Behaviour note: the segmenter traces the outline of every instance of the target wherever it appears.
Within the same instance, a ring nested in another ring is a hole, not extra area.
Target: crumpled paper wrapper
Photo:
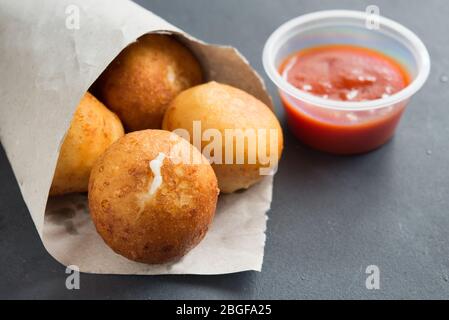
[[[272,177],[268,176],[250,189],[241,193],[220,196],[214,222],[204,240],[181,260],[171,264],[147,265],[131,261],[116,254],[106,246],[96,231],[88,213],[87,196],[78,194],[57,198],[47,198],[62,141],[78,102],[94,81],[123,48],[144,34],[151,32],[167,32],[175,35],[194,52],[205,70],[207,79],[229,84],[249,92],[271,107],[271,101],[260,78],[243,57],[232,47],[209,45],[194,38],[150,12],[130,1],[124,0],[41,0],[1,0],[0,5],[0,68],[2,76],[0,80],[0,138],[20,187],[25,202],[45,247],[54,258],[66,266],[75,265],[83,272],[115,274],[220,274],[251,270],[261,271],[264,249],[266,221],[272,195]]]

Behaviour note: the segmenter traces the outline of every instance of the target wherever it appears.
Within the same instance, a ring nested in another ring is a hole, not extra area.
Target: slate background
[[[117,276],[81,274],[81,290],[71,291],[65,289],[65,268],[48,255],[37,234],[3,150],[0,150],[0,276],[0,298],[46,299],[50,298],[73,299],[115,298],[134,299],[279,299],[308,299],[449,298],[449,153],[448,149],[449,127],[449,83],[441,80],[449,73],[449,19],[449,5],[445,0],[421,1],[415,0],[373,1],[229,0],[225,1],[213,0],[138,0],[140,4],[193,35],[207,42],[232,45],[238,48],[265,79],[276,104],[276,112],[284,123],[284,114],[275,90],[263,71],[261,57],[264,42],[274,29],[283,22],[298,15],[323,9],[349,9],[364,10],[367,5],[377,4],[384,15],[405,24],[423,39],[431,54],[432,72],[426,85],[414,98],[402,121],[398,132],[393,141],[375,152],[355,157],[337,157],[313,151],[302,145],[285,129],[285,150],[275,181],[272,208],[269,214],[266,249],[263,271],[214,276]],[[365,288],[365,268],[372,263],[380,267],[381,290],[370,291]]]

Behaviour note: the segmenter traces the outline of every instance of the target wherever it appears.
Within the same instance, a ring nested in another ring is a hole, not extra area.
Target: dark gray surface
[[[280,298],[449,298],[449,111],[449,84],[440,80],[442,75],[449,72],[449,3],[445,1],[304,1],[296,0],[274,1],[267,0],[223,1],[198,0],[145,1],[139,3],[195,36],[208,42],[233,45],[239,49],[265,78],[275,101],[278,115],[284,117],[276,92],[262,70],[261,55],[264,41],[276,27],[287,19],[315,10],[343,8],[363,10],[369,4],[377,4],[383,14],[404,24],[413,30],[423,39],[431,54],[433,66],[429,80],[423,90],[415,96],[403,119],[395,139],[377,151],[357,157],[336,157],[313,151],[303,146],[285,129],[285,149],[279,171],[275,179],[273,201],[269,217],[264,264],[262,273],[250,272],[219,276],[111,276],[82,274],[80,291],[65,290],[65,269],[48,254],[39,239],[4,153],[0,151],[0,273],[0,298],[164,298],[209,299]],[[370,291],[365,288],[365,267],[372,264],[378,265],[381,272],[381,290]]]

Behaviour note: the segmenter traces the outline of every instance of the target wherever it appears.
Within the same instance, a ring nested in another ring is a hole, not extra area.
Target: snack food
[[[108,147],[119,138],[124,135],[124,130],[119,118],[114,113],[109,110],[91,94],[87,92],[80,102],[75,112],[69,129],[64,139],[60,152],[51,187],[50,191],[50,195],[60,195],[75,192],[87,192],[90,172],[96,160],[104,151]]]
[[[133,131],[147,129],[159,129],[165,111],[169,102],[181,91],[202,82],[202,70],[197,60],[189,50],[174,38],[168,35],[150,34],[140,38],[122,51],[119,55],[108,67],[93,86],[98,93],[100,98],[106,105],[119,116],[128,131]]]
[[[282,130],[274,113],[263,103],[246,92],[228,85],[212,82],[185,90],[181,93],[170,103],[163,120],[163,129],[172,131],[178,129],[188,130],[190,142],[195,144],[195,125],[200,127],[201,150],[212,162],[212,166],[217,176],[220,192],[228,193],[247,188],[262,179],[260,168],[275,167],[281,155],[283,144]],[[220,150],[216,150],[204,152],[211,142],[211,136],[220,133],[221,145]],[[246,139],[242,149],[238,147],[239,136],[241,132]],[[233,154],[229,155],[226,145],[231,145]],[[268,158],[270,163],[266,163],[264,158]],[[239,163],[238,158],[245,160]],[[228,160],[232,160],[230,164]]]
[[[159,264],[179,259],[203,239],[214,216],[218,196],[217,179],[208,161],[189,143],[175,134],[161,130],[144,130],[127,134],[111,146],[99,159],[93,168],[89,183],[89,203],[90,213],[97,230],[107,244],[116,252],[132,260],[152,264]],[[181,155],[190,153],[201,160],[197,163],[190,163]]]

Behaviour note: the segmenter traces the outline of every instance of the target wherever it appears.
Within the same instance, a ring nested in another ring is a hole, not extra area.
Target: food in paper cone
[[[170,101],[183,90],[202,82],[202,71],[199,63],[190,51],[172,36],[159,34],[150,34],[142,37],[124,49],[119,55],[108,67],[94,86],[101,100],[113,111],[117,113],[128,131],[133,131],[147,129],[160,129],[163,116]]]
[[[121,1],[111,10],[105,10],[104,1],[89,2],[87,7],[84,0],[74,0],[70,7],[60,1],[47,0],[45,5],[29,2],[30,10],[24,10],[16,1],[6,0],[0,6],[6,13],[1,24],[18,32],[1,33],[6,47],[0,54],[5,77],[15,81],[4,81],[5,103],[0,108],[1,140],[36,228],[48,252],[61,263],[78,267],[83,272],[118,274],[149,274],[170,273],[217,274],[248,270],[261,270],[264,244],[265,213],[271,202],[271,178],[245,194],[223,199],[219,207],[220,219],[216,219],[210,235],[188,258],[172,266],[147,266],[129,261],[114,253],[102,240],[103,232],[116,231],[127,218],[128,208],[112,216],[105,215],[95,221],[101,234],[97,233],[92,217],[99,215],[93,203],[91,217],[86,203],[99,195],[86,187],[92,164],[107,148],[104,136],[122,136],[137,129],[149,127],[161,128],[163,115],[169,102],[182,91],[210,79],[215,79],[244,88],[270,105],[270,100],[261,79],[235,48],[204,43],[152,13],[129,1]],[[167,209],[165,217],[160,219],[160,226],[171,224],[179,229],[178,237],[171,235],[168,239],[175,242],[162,247],[165,253],[161,256],[156,241],[142,250],[150,251],[150,257],[136,249],[143,230],[137,227],[129,232],[129,239],[136,239],[134,249],[120,233],[107,241],[116,251],[130,249],[128,256],[151,264],[178,258],[199,242],[213,217],[218,190],[215,173],[207,162],[208,171],[193,179],[188,171],[180,180],[180,189],[187,182],[192,192],[192,200],[187,196],[166,195],[164,190],[167,161],[165,157],[161,170],[162,183],[159,189],[165,199],[180,203],[179,212],[188,211],[191,216],[175,225],[182,215]],[[103,105],[104,113],[116,114],[113,120],[98,121],[95,110],[82,117],[73,119],[69,132],[68,128],[82,96],[87,91],[85,99]],[[127,186],[117,183],[117,188],[111,186],[108,193],[111,198],[122,195]],[[112,218],[114,229],[105,229],[96,221],[105,221]],[[50,195],[63,195],[67,193],[93,193],[56,197],[47,197],[51,188]],[[208,190],[201,187],[206,181],[215,181]],[[158,190],[152,201],[161,197]],[[44,50],[57,45],[58,50]],[[127,157],[135,159],[134,153],[130,152]],[[184,149],[195,148],[187,143]],[[247,252],[252,252],[244,259],[240,259]],[[230,236],[223,242],[223,234]],[[109,204],[102,201],[96,206]],[[36,32],[27,32],[31,27]],[[180,227],[184,222],[186,230]]]
[[[119,119],[114,113],[109,110],[91,94],[87,92],[80,102],[74,114],[72,121],[61,148],[49,195],[60,195],[75,192],[86,192],[88,188],[88,183],[91,170],[96,160],[111,144],[124,135],[124,129]]]
[[[95,165],[90,178],[89,187],[89,203],[90,213],[97,230],[107,244],[116,252],[132,260],[152,264],[159,264],[179,259],[200,242],[206,234],[214,216],[218,195],[217,180],[213,170],[206,158],[195,148],[185,140],[173,133],[161,130],[144,130],[127,134],[111,146],[100,158]]]
[[[184,256],[203,239],[214,217],[220,187],[227,193],[249,187],[261,179],[260,169],[267,163],[238,163],[237,158],[242,155],[249,159],[258,149],[232,150],[231,164],[217,164],[201,154],[202,146],[196,147],[181,135],[164,130],[146,129],[163,127],[169,130],[184,128],[193,133],[191,126],[194,121],[199,120],[205,130],[210,129],[224,133],[227,128],[264,130],[274,130],[276,134],[275,147],[270,144],[267,136],[255,136],[264,149],[278,160],[282,149],[282,132],[276,117],[265,104],[240,89],[214,82],[202,85],[202,71],[199,64],[187,48],[168,35],[153,34],[144,36],[123,50],[90,89],[105,102],[106,107],[92,95],[87,93],[76,113],[62,150],[51,194],[61,194],[71,192],[84,192],[88,183],[89,210],[97,231],[109,247],[117,253],[131,260],[149,264],[160,264],[175,261]],[[96,119],[94,112],[98,109],[110,117]],[[82,182],[80,188],[70,187],[70,179]],[[123,121],[125,129],[133,131],[125,135],[119,118]],[[74,179],[82,174],[82,178]]]
[[[218,180],[218,184],[221,192],[229,193],[248,188],[262,178],[261,169],[268,166],[275,167],[281,155],[283,143],[282,129],[274,113],[262,102],[246,92],[228,85],[212,82],[185,90],[170,103],[163,121],[163,129],[172,131],[182,129],[187,130],[189,139],[193,143],[196,135],[200,132],[202,142],[200,147],[204,155],[210,159]],[[220,146],[215,144],[220,141]],[[262,155],[267,161],[263,160]]]

